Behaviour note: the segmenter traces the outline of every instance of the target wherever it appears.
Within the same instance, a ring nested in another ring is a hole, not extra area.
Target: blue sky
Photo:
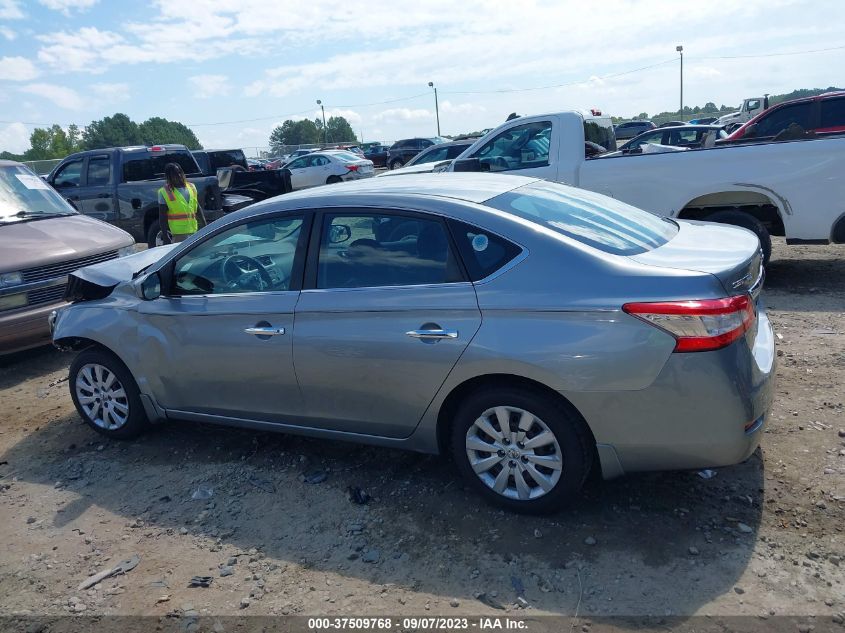
[[[451,134],[497,126],[512,111],[524,114],[595,107],[623,117],[678,108],[679,74],[677,43],[685,47],[684,103],[738,104],[744,97],[843,83],[841,69],[845,60],[845,3],[835,0],[712,0],[705,4],[680,0],[614,1],[429,0],[380,2],[233,0],[0,0],[0,149],[22,152],[34,125],[75,122],[81,126],[121,110],[138,122],[155,115],[190,124],[206,147],[266,147],[270,130],[286,118],[317,117],[321,98],[329,114],[343,114],[367,141],[436,134],[433,93],[427,84],[432,80],[438,88],[442,133]],[[836,47],[844,48],[811,53],[783,54]]]

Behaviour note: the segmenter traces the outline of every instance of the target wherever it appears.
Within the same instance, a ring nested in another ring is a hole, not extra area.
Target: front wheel
[[[747,229],[756,234],[760,242],[763,258],[763,265],[766,266],[770,260],[772,248],[771,237],[765,226],[755,217],[749,213],[741,210],[728,210],[714,213],[704,218],[707,221],[727,224]]]
[[[565,403],[540,392],[519,388],[489,388],[473,392],[459,407],[452,429],[451,442],[452,455],[465,480],[488,501],[502,508],[523,513],[540,514],[554,512],[573,499],[582,486],[591,467],[593,454],[586,425],[577,413]]]
[[[392,170],[398,169],[403,167],[404,165],[403,161],[398,159],[394,160],[389,163],[389,168]]]
[[[70,366],[68,382],[73,402],[79,414],[85,422],[97,432],[110,438],[123,439],[131,439],[145,431],[149,424],[140,399],[140,392],[134,379],[126,366],[114,355],[102,349],[90,348],[79,353]]]

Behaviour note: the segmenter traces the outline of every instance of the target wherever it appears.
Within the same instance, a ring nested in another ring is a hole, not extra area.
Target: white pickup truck
[[[449,171],[496,171],[543,178],[598,192],[661,215],[684,219],[713,221],[742,226],[757,233],[767,262],[771,252],[770,235],[786,236],[787,243],[845,243],[845,137],[757,144],[727,145],[671,153],[635,154],[601,157],[605,150],[615,150],[616,143],[610,118],[573,111],[516,118],[487,133],[445,168]]]
[[[743,99],[738,110],[721,116],[712,124],[729,127],[729,132],[743,124],[769,107],[768,96]]]

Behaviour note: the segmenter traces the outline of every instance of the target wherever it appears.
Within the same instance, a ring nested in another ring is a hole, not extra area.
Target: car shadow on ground
[[[185,530],[224,562],[231,551],[255,548],[265,557],[288,567],[308,569],[439,596],[445,600],[431,612],[446,612],[453,596],[487,614],[524,600],[535,609],[559,614],[600,614],[688,615],[732,589],[752,558],[763,495],[763,463],[759,451],[742,465],[721,470],[707,480],[692,471],[637,475],[609,482],[591,481],[573,505],[551,517],[520,516],[489,507],[458,480],[455,468],[445,459],[402,451],[268,433],[257,433],[190,423],[165,424],[133,442],[107,441],[69,414],[30,433],[0,456],[0,477],[13,470],[17,480],[62,489],[74,498],[57,509],[45,527],[68,532],[91,506],[125,517],[128,533],[137,519],[158,538],[177,538]],[[187,561],[174,561],[174,573],[187,579],[200,572]],[[190,498],[202,485],[214,490],[209,501]],[[372,498],[364,506],[354,502],[357,487]]]
[[[845,302],[845,246],[833,246],[825,248],[825,254],[814,257],[790,257],[789,248],[805,248],[809,249],[814,247],[791,247],[783,246],[783,257],[773,257],[766,269],[765,290],[764,294],[767,305],[774,310],[795,311],[843,312]],[[802,298],[796,302],[796,295]]]
[[[68,367],[73,357],[61,352],[51,345],[44,346],[7,355],[0,356],[0,390],[10,389],[32,378],[37,378],[57,370]]]

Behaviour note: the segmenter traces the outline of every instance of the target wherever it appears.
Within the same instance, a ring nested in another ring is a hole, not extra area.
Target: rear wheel
[[[339,176],[333,175],[328,178],[326,182],[328,184],[333,184],[342,182],[342,180]]]
[[[398,169],[404,166],[404,162],[400,159],[395,159],[389,163],[389,168],[392,170]]]
[[[69,372],[69,386],[73,402],[79,414],[87,424],[100,434],[117,439],[131,439],[142,433],[149,425],[140,397],[140,393],[135,381],[128,369],[117,357],[103,349],[93,348],[80,352],[71,365]]]
[[[458,409],[451,434],[452,455],[465,480],[482,496],[495,505],[513,511],[536,514],[553,512],[569,502],[581,488],[591,467],[593,453],[590,447],[589,433],[581,417],[565,403],[540,392],[521,388],[485,388],[470,394]]]
[[[150,226],[147,233],[147,243],[149,248],[153,248],[164,244],[159,221],[155,219]]]
[[[763,255],[763,264],[767,265],[770,259],[772,247],[770,234],[762,222],[749,213],[738,209],[736,210],[721,211],[711,214],[703,219],[707,221],[727,224],[741,227],[750,230],[756,234],[760,242]]]

